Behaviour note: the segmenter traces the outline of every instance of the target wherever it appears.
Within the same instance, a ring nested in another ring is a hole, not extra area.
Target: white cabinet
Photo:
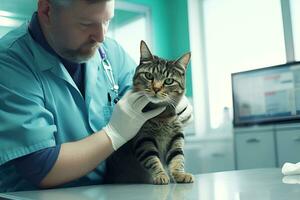
[[[238,169],[264,168],[275,167],[281,167],[286,162],[290,162],[295,163],[300,162],[300,123],[296,124],[267,125],[250,127],[234,128],[234,138],[209,138],[197,140],[188,139],[185,146],[186,170],[194,174],[214,172]]]
[[[278,158],[279,167],[283,167],[281,166],[286,162],[290,162],[295,163],[300,162],[300,129],[298,128],[279,128],[275,130],[277,131],[276,132],[277,148]]]
[[[236,168],[239,169],[260,168],[269,167],[281,167],[286,162],[290,162],[295,163],[300,162],[300,123],[290,123],[288,124],[264,125],[265,126],[250,127],[238,128],[234,129],[234,136]]]
[[[202,173],[216,172],[221,171],[234,170],[233,140],[231,139],[214,139],[212,140],[205,140],[191,143],[187,143],[185,147],[185,161],[186,171],[188,171],[195,174]]]
[[[275,146],[274,135],[272,130],[263,130],[263,131],[236,133],[235,134],[235,147],[236,165],[237,169],[261,168],[276,167],[276,161]]]

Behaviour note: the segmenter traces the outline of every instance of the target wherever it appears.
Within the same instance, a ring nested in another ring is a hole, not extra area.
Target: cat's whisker
[[[167,102],[171,104],[169,105],[173,105],[171,106],[175,108],[177,107],[175,106],[177,103],[177,101],[171,97],[169,95],[167,101]]]
[[[175,104],[176,104],[176,101],[170,97],[168,95],[168,99],[170,103]]]
[[[175,103],[177,103],[176,99],[173,98],[169,96],[170,99]]]
[[[164,97],[168,97],[168,94],[166,93],[162,93],[160,94]]]
[[[176,106],[174,104],[170,103],[170,104],[175,110]]]
[[[169,97],[167,102],[175,109],[176,108],[175,104],[176,102],[170,98]]]

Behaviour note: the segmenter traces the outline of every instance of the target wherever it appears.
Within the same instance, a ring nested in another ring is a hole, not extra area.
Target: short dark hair
[[[52,3],[56,6],[65,6],[63,7],[71,5],[74,1],[78,1],[76,0],[49,0],[50,2],[51,3]],[[82,0],[80,1],[85,1],[89,3],[94,3],[106,1],[111,1],[109,0]]]

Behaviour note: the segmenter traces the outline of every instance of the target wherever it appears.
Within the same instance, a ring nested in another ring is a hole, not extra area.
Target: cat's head
[[[136,70],[133,80],[133,90],[144,93],[149,99],[151,103],[158,104],[171,104],[174,106],[176,106],[178,102],[185,92],[185,79],[186,69],[189,62],[191,56],[190,52],[183,55],[178,59],[170,61],[153,55],[152,54],[144,41],[141,41],[140,48],[140,63]]]

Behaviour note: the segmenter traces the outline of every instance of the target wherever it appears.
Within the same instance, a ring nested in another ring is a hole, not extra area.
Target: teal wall
[[[179,57],[184,53],[190,51],[189,38],[188,20],[187,5],[187,0],[116,0],[119,1],[123,1],[142,5],[147,6],[151,9],[152,22],[153,38],[154,47],[153,52],[157,55],[169,59],[175,59]],[[187,96],[192,96],[191,66],[189,66],[187,73]]]
[[[26,19],[29,17],[31,17],[32,11],[36,9],[37,5],[37,0],[0,0],[1,1],[0,6],[0,10],[8,11],[14,13],[15,13],[15,17],[21,17],[21,18],[25,17]]]
[[[171,29],[169,25],[169,17],[167,11],[166,13],[167,7],[166,0],[116,0],[118,1],[122,1],[129,2],[146,6],[148,6],[151,10],[152,21],[153,39],[154,45],[153,43],[154,49],[151,50],[156,54],[162,57],[168,58],[172,58],[172,51],[170,51],[170,46],[171,46],[169,38],[171,33]]]
[[[110,23],[110,28],[115,27],[121,27],[135,21],[140,18],[144,17],[144,15],[143,13],[131,12],[118,9],[116,9],[114,15],[114,17]]]
[[[9,24],[0,26],[0,37],[5,34],[16,26],[18,26],[24,22],[25,20],[29,20],[32,14],[32,11],[35,10],[35,9],[37,5],[36,0],[0,0],[1,1],[0,5],[0,9],[1,13],[0,12],[0,17],[7,17],[11,20]],[[9,12],[9,16],[7,13],[4,12]],[[0,18],[0,20],[4,20],[2,19]]]
[[[190,51],[189,38],[188,16],[187,0],[166,0],[169,7],[170,12],[169,10],[170,15],[169,16],[171,32],[170,39],[171,40],[172,54],[171,54],[173,57],[180,56],[184,53]],[[186,85],[187,83],[187,96],[192,96],[192,88],[191,65],[188,66]],[[192,56],[193,58],[193,53]]]

